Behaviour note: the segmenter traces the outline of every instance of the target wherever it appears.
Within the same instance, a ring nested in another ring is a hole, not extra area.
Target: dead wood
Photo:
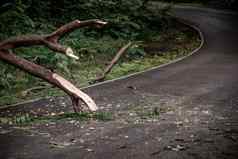
[[[71,32],[79,28],[84,27],[92,27],[101,28],[108,23],[98,20],[94,20],[82,21],[76,20],[69,23],[59,28],[51,34],[43,35],[35,35],[21,36],[13,38],[8,39],[4,41],[0,42],[0,58],[6,62],[15,66],[27,72],[44,80],[61,89],[69,95],[72,101],[73,107],[75,112],[83,111],[80,104],[80,99],[87,105],[90,111],[96,111],[97,107],[93,99],[79,89],[70,82],[59,75],[44,67],[36,64],[20,57],[19,57],[12,53],[12,50],[19,47],[24,47],[38,45],[43,45],[54,51],[62,53],[72,58],[77,59],[78,58],[70,47],[65,47],[59,43],[59,39]]]
[[[132,44],[130,41],[129,43],[124,46],[121,48],[120,49],[116,54],[109,64],[105,69],[103,73],[94,80],[90,83],[95,83],[104,81],[107,74],[110,73],[110,72],[114,66],[119,60],[122,55],[127,51]]]

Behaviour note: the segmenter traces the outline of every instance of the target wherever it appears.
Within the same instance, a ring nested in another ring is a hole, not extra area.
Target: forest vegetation
[[[101,29],[90,28],[86,28],[75,31],[66,37],[62,39],[62,43],[72,47],[80,58],[79,61],[73,60],[60,54],[56,54],[44,47],[18,48],[14,50],[18,55],[37,64],[39,64],[58,72],[72,81],[79,87],[87,86],[104,68],[107,63],[115,54],[119,48],[131,41],[133,42],[125,57],[120,62],[119,66],[106,78],[110,79],[149,68],[184,55],[184,48],[178,49],[167,55],[162,55],[158,58],[154,58],[159,55],[149,55],[145,53],[146,48],[145,46],[146,42],[151,42],[173,37],[177,37],[177,40],[181,39],[192,39],[193,35],[171,29],[177,25],[171,17],[167,14],[171,8],[171,4],[150,7],[148,0],[135,0],[131,1],[125,0],[46,0],[37,1],[33,0],[4,0],[0,2],[0,41],[8,38],[14,36],[33,34],[42,34],[49,33],[66,23],[76,19],[82,20],[95,19],[99,19],[108,22],[107,26]],[[61,93],[45,82],[26,73],[12,66],[0,61],[0,105],[9,104],[36,96],[49,96]],[[32,89],[31,94],[28,98],[28,91],[23,91],[37,87],[36,92]],[[143,62],[139,59],[143,58]]]

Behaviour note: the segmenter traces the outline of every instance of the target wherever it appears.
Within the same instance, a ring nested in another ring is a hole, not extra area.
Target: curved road
[[[65,158],[100,159],[111,159],[118,158],[122,159],[131,158],[142,159],[151,158],[170,159],[174,158],[179,159],[214,159],[223,158],[238,159],[238,40],[238,28],[237,15],[219,11],[189,7],[177,7],[173,13],[179,17],[191,22],[200,28],[203,33],[205,38],[205,42],[202,48],[195,54],[183,60],[173,64],[123,79],[99,85],[85,89],[96,101],[102,110],[106,110],[114,112],[116,116],[115,120],[107,122],[93,122],[80,124],[74,121],[62,121],[54,123],[44,124],[37,124],[33,127],[23,128],[6,128],[2,127],[0,130],[0,158],[44,158],[67,159]],[[160,111],[159,120],[152,118],[145,114],[143,120],[135,113],[139,111],[147,111]],[[44,108],[41,102],[31,104],[34,109],[39,107]],[[63,109],[64,103],[62,104],[63,99],[59,97],[57,105],[61,105],[60,109]],[[49,101],[48,107],[54,107],[56,101]]]

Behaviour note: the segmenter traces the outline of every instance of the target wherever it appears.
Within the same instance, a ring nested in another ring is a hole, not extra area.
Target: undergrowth
[[[170,6],[153,6],[153,10],[149,7],[143,6],[143,0],[130,1],[122,0],[76,0],[72,1],[66,0],[61,0],[56,3],[52,0],[48,1],[44,0],[40,1],[26,0],[28,1],[16,0],[0,5],[2,12],[0,12],[0,40],[19,35],[28,34],[37,34],[50,33],[58,27],[72,20],[78,19],[82,20],[99,18],[108,22],[110,24],[101,30],[86,28],[75,31],[62,39],[61,43],[72,47],[81,60],[75,61],[65,56],[51,51],[47,48],[41,47],[19,48],[15,50],[16,54],[33,62],[44,66],[62,75],[73,82],[76,86],[81,87],[87,86],[91,80],[95,79],[98,74],[100,74],[108,63],[114,56],[118,49],[130,41],[132,41],[134,45],[129,49],[127,53],[113,69],[106,79],[111,79],[150,68],[170,61],[176,58],[184,55],[184,52],[188,52],[187,48],[193,48],[193,46],[172,48],[165,55],[155,54],[147,54],[145,50],[146,42],[166,40],[165,34],[169,34],[171,28],[173,28],[174,22],[167,16]],[[29,99],[42,97],[63,95],[63,92],[51,86],[45,82],[1,61],[0,62],[0,105],[5,105],[23,101]],[[194,36],[180,31],[173,35],[168,37],[176,37],[185,41]],[[39,87],[41,86],[46,89],[37,89],[27,92],[29,88]]]

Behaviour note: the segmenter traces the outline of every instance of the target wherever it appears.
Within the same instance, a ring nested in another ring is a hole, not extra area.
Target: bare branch
[[[59,43],[59,39],[65,35],[79,28],[84,27],[92,27],[101,28],[108,23],[98,20],[92,20],[82,21],[76,20],[61,27],[52,33],[45,35],[35,35],[21,36],[13,38],[8,39],[4,41],[0,42],[0,59],[1,59],[21,69],[50,83],[56,86],[61,89],[68,94],[71,98],[74,109],[77,112],[82,110],[79,102],[82,100],[88,107],[92,111],[96,111],[97,107],[94,101],[90,97],[75,86],[70,82],[65,79],[59,75],[41,66],[26,60],[15,55],[9,50],[21,47],[40,45],[43,45],[54,51],[62,53],[70,57],[75,59],[79,59],[76,55],[75,57],[73,50],[69,47],[64,46]]]
[[[48,39],[52,39],[57,40],[61,37],[68,33],[73,31],[79,28],[88,26],[92,27],[101,28],[108,23],[100,20],[94,19],[96,20],[91,20],[81,21],[77,20],[73,21],[72,22],[62,26],[54,32],[47,37]]]
[[[8,51],[0,51],[0,59],[4,60],[4,61],[17,67],[33,75],[41,78],[57,87],[61,89],[71,97],[74,110],[78,112],[82,110],[79,104],[79,100],[81,100],[88,106],[91,111],[96,111],[97,107],[94,101],[86,94],[73,85],[72,83],[64,79],[64,78],[57,74],[39,65],[33,63],[17,56],[12,53]]]
[[[10,38],[4,41],[0,42],[0,49],[3,50],[13,49],[15,48],[29,46],[39,45],[43,45],[44,44],[43,42],[46,37],[47,36],[35,35],[23,35],[25,36],[21,36]]]
[[[128,49],[132,44],[130,41],[129,43],[124,46],[117,52],[115,56],[110,63],[106,68],[102,74],[93,81],[90,83],[94,83],[103,81],[108,73],[110,73],[110,72],[114,65],[118,62],[120,58]]]
[[[0,50],[5,50],[14,49],[20,47],[32,46],[37,45],[44,45],[48,47],[50,49],[64,54],[72,58],[78,59],[78,57],[74,55],[72,50],[70,47],[66,47],[60,44],[59,43],[59,39],[66,34],[71,32],[79,28],[88,26],[100,28],[107,24],[108,23],[98,20],[92,20],[82,21],[76,20],[74,21],[69,23],[65,25],[64,25],[52,33],[47,35],[35,35],[21,36],[13,38],[0,42]]]

